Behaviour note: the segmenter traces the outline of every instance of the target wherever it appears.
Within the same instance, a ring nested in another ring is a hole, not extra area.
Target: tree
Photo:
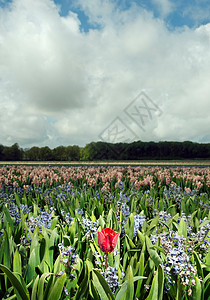
[[[79,161],[80,159],[80,150],[79,146],[75,145],[71,146],[66,147],[65,154],[66,152],[67,160],[68,160],[71,161],[69,160],[74,161]]]
[[[40,159],[40,149],[39,147],[35,147],[35,146],[25,151],[25,156],[26,160],[35,161],[39,161]]]
[[[4,147],[3,151],[2,152],[3,155],[5,160],[8,161],[18,161],[22,160],[23,154],[23,150],[21,149],[20,148],[18,144],[16,143],[14,144],[10,147]]]
[[[53,159],[57,161],[67,161],[68,159],[66,152],[66,147],[62,146],[57,146],[59,147],[54,148],[52,152],[53,156]]]
[[[3,154],[4,146],[0,144],[0,161],[6,160],[4,158],[4,152]]]
[[[53,153],[51,149],[47,146],[43,147],[41,147],[40,150],[40,159],[43,161],[49,161],[53,160]]]

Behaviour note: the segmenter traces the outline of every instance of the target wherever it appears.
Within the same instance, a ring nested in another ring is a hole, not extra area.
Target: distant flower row
[[[81,184],[92,187],[99,187],[103,190],[109,191],[114,186],[115,188],[121,182],[126,185],[127,188],[133,187],[137,189],[144,187],[150,188],[155,187],[159,188],[162,186],[173,184],[177,184],[185,187],[187,191],[194,189],[205,191],[210,188],[210,168],[208,167],[203,168],[195,167],[177,167],[173,168],[152,166],[154,167],[129,167],[112,166],[104,167],[100,166],[96,167],[80,166],[81,167],[56,166],[52,167],[48,166],[2,166],[0,169],[0,188],[5,185],[7,186],[11,185],[16,186],[16,185],[27,188],[30,185],[42,186],[44,184],[48,186],[53,186],[67,183],[71,185],[81,185]]]

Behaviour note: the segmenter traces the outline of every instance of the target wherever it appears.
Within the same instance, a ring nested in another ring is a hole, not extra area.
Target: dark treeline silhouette
[[[210,159],[210,143],[203,144],[190,142],[191,141],[179,142],[166,141],[162,142],[147,142],[138,141],[131,143],[120,143],[114,144],[103,142],[91,142],[84,147],[80,147],[76,145],[70,146],[59,146],[51,150],[48,146],[42,147],[33,147],[29,149],[21,149],[17,143],[11,146],[6,146],[0,145],[0,161],[81,161],[114,160],[165,160],[194,159],[201,160]]]

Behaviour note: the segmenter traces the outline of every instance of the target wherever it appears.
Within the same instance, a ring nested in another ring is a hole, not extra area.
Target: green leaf
[[[106,220],[107,227],[112,228],[113,227],[113,223],[112,219],[113,211],[114,210],[110,209],[107,217],[107,222]]]
[[[64,274],[57,278],[57,281],[56,279],[55,283],[48,295],[47,300],[53,300],[51,299],[57,300],[55,299],[60,299],[61,294],[65,283],[66,278],[66,274]]]
[[[36,256],[35,249],[33,249],[30,255],[28,263],[28,268],[27,277],[29,283],[33,278],[35,275],[36,260]]]
[[[210,291],[210,273],[204,278],[202,286],[202,290],[204,295],[204,300],[205,298],[206,300],[205,295],[207,296],[208,295],[209,297]]]
[[[43,300],[44,298],[44,285],[46,278],[50,275],[52,275],[52,273],[44,273],[40,278],[38,288],[37,300]]]
[[[21,300],[28,300],[29,298],[25,291],[24,287],[22,286],[20,282],[14,274],[5,266],[1,264],[0,265],[0,269],[6,274],[9,279],[15,290],[15,292],[18,298],[19,294],[21,298]]]
[[[40,252],[43,252],[42,259],[40,266],[43,270],[44,273],[51,271],[49,270],[51,265],[50,259],[49,242],[50,240],[45,227],[42,227],[42,233],[44,237],[42,239],[40,248]],[[53,251],[53,249],[50,250]]]
[[[15,194],[15,200],[18,207],[19,209],[20,207],[20,203],[21,205],[20,201],[19,196],[16,192]]]
[[[13,232],[14,230],[14,224],[13,226],[14,222],[13,219],[12,219],[8,210],[6,206],[4,206],[4,223],[7,223],[8,222]]]
[[[170,228],[168,224],[162,221],[159,221],[159,223],[163,226],[165,226],[169,231],[170,229]],[[171,220],[170,219],[170,221],[171,221]]]
[[[31,296],[31,300],[37,300],[37,287],[38,289],[39,276],[37,276],[34,282],[34,283]],[[42,299],[40,299],[38,298],[40,300]]]
[[[57,279],[55,283],[50,291],[48,296],[47,299],[47,300],[51,300],[53,299],[55,300],[60,299],[61,293],[62,293],[66,278],[66,274],[64,274],[57,278]]]
[[[127,226],[126,233],[130,239],[131,240],[133,239],[134,225],[134,218],[133,213],[131,213],[127,221]]]
[[[105,222],[102,216],[100,215],[99,219],[98,220],[99,227],[100,225],[102,229],[103,227],[104,229],[105,223]]]
[[[187,225],[184,220],[182,217],[178,225],[178,233],[179,235],[185,237],[183,238],[187,238]]]
[[[89,283],[90,274],[86,261],[85,263],[85,274],[84,278],[79,286],[79,288],[76,293],[74,300],[78,300],[82,299],[82,296],[86,293],[87,287],[88,289]]]
[[[61,255],[59,255],[56,260],[53,267],[53,273],[58,274],[59,272],[64,270],[66,268],[62,265],[64,264],[61,264]]]
[[[158,273],[157,277],[158,275],[158,300],[162,300],[163,296],[164,279],[164,274],[162,265],[159,265],[157,272]]]
[[[152,228],[153,230],[157,225],[159,221],[159,215],[157,216],[154,218],[153,218],[147,231],[147,235],[151,230],[152,232]]]
[[[35,253],[35,264],[36,266],[40,264],[40,249],[39,238],[38,231],[39,233],[39,229],[37,226],[36,228],[33,235],[31,243],[30,251],[30,255],[34,249]]]
[[[141,276],[143,275],[144,271],[144,254],[142,251],[140,258],[139,264],[139,268],[138,275]],[[135,297],[138,297],[136,298],[140,297],[137,295],[140,295],[140,292],[143,280],[139,281],[138,281],[136,289]]]
[[[76,230],[76,223],[77,222],[73,221],[72,220],[71,225],[69,229],[71,244],[75,243],[74,242],[74,241]]]
[[[91,270],[92,272],[93,266],[93,265],[91,261],[87,259],[86,262],[85,262],[90,273]]]
[[[143,245],[145,241],[145,237],[142,233],[142,231],[141,233],[138,229],[137,231],[138,237],[140,240],[142,245]]]
[[[18,251],[18,249],[17,249],[14,255],[13,264],[13,272],[16,272],[22,274],[21,261],[21,257]]]
[[[131,238],[126,234],[125,236],[126,242],[128,246],[128,248],[129,250],[131,246],[132,250],[133,248],[137,248],[136,247]]]
[[[127,279],[122,285],[120,289],[117,293],[116,298],[115,296],[115,300],[121,300],[123,296],[127,289]],[[140,276],[137,276],[133,277],[133,282],[138,281],[136,280],[146,279],[147,277]]]
[[[100,300],[100,298],[94,286],[92,280],[90,283],[90,293],[91,297],[95,300]]]
[[[163,292],[164,276],[163,269],[161,265],[160,264],[155,275],[153,279],[152,284],[149,295],[148,296],[146,299],[147,300],[162,300],[163,296]]]
[[[49,241],[49,259],[50,267],[50,271],[52,271],[53,265],[53,261],[54,247],[55,241],[57,237],[58,236],[57,231],[55,228],[51,233]]]
[[[210,273],[204,278],[203,283],[204,284],[208,281],[210,281]]]
[[[134,293],[134,289],[133,274],[132,268],[130,265],[129,268],[127,278],[127,285],[126,300],[128,300],[133,299]]]
[[[204,260],[205,264],[207,267],[208,271],[210,271],[210,251],[205,255]]]
[[[147,250],[151,258],[155,264],[157,268],[161,263],[162,265],[162,261],[156,250],[155,251],[154,246],[150,240],[148,236],[145,237],[146,241],[146,244]]]
[[[106,300],[108,299],[109,300],[110,298],[114,300],[114,297],[112,292],[104,277],[96,270],[93,269],[92,271],[93,277],[93,283],[101,298],[101,299]]]
[[[10,246],[8,234],[7,230],[4,230],[4,247],[3,262],[6,267],[10,268],[11,264],[10,259]]]
[[[58,216],[54,217],[51,223],[50,229],[53,230],[54,230],[58,222]]]
[[[204,277],[202,266],[199,258],[197,253],[194,251],[193,254],[196,264],[198,276],[201,276],[202,280]]]
[[[210,220],[206,220],[197,226],[199,227],[197,228],[200,228],[210,223]]]
[[[201,300],[202,293],[201,284],[200,280],[196,277],[195,280],[196,285],[194,286],[192,298],[194,300]]]

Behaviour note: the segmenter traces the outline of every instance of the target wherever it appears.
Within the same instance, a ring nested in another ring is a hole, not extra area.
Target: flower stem
[[[105,269],[107,269],[108,265],[108,253],[106,253],[105,256]]]

